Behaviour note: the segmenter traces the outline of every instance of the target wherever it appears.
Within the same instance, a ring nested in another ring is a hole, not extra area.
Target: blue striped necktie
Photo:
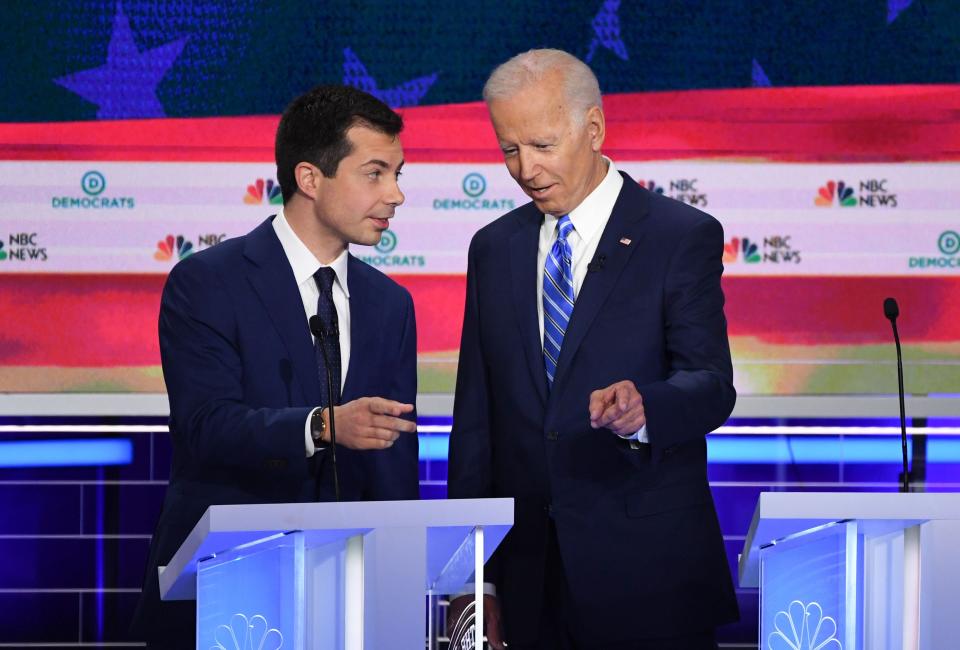
[[[544,331],[543,350],[544,364],[549,384],[552,386],[563,339],[574,307],[574,289],[572,269],[572,250],[567,238],[574,229],[573,225],[568,215],[564,215],[557,223],[557,237],[545,261],[542,298],[544,319],[543,320]]]

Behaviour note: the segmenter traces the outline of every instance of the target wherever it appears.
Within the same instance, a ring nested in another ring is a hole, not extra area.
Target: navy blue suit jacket
[[[537,308],[537,248],[542,215],[531,202],[509,213],[476,233],[469,250],[466,304],[450,447],[449,494],[452,498],[514,497],[516,523],[488,565],[501,598],[508,642],[529,642],[537,637],[543,590],[544,556],[548,516],[554,519],[562,560],[584,637],[597,643],[698,634],[737,617],[736,600],[707,479],[705,435],[728,419],[735,401],[721,285],[723,231],[717,220],[689,206],[642,189],[627,174],[593,260],[605,259],[585,276],[562,346],[553,387],[548,389],[542,357]],[[644,400],[650,444],[636,449],[606,429],[591,429],[588,410],[590,392],[621,380],[633,380]]]
[[[152,542],[143,593],[133,626],[145,637],[185,646],[193,636],[193,603],[160,603],[157,588],[157,566],[167,563],[209,505],[305,501],[333,499],[332,476],[325,452],[308,462],[305,451],[305,421],[310,411],[322,403],[319,371],[302,300],[292,271],[270,219],[243,237],[228,240],[177,263],[166,282],[161,302],[159,330],[162,365],[171,408],[169,424],[174,448],[171,475],[162,511]],[[377,396],[413,404],[416,398],[416,334],[413,304],[409,292],[381,273],[350,255],[348,264],[351,322],[351,353],[341,404],[365,396]],[[358,452],[338,446],[337,457],[343,500],[415,499],[419,497],[417,436],[405,433],[389,450]]]

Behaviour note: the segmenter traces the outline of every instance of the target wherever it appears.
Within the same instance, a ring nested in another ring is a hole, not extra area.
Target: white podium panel
[[[740,586],[760,588],[760,648],[764,650],[934,650],[953,646],[960,635],[960,618],[954,614],[960,594],[960,494],[908,493],[761,493],[739,563]]]
[[[210,507],[166,567],[160,569],[160,596],[168,600],[197,598],[197,649],[247,650],[312,649],[423,648],[426,634],[426,596],[457,591],[477,573],[482,584],[482,567],[513,523],[513,499],[478,499],[474,500],[235,505]]]

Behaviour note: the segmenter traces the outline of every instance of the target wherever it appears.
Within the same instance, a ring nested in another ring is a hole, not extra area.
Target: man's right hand
[[[399,416],[413,412],[415,406],[379,397],[363,397],[335,407],[335,417],[337,444],[353,449],[362,450],[381,449],[390,448],[402,433],[416,433],[416,423]],[[329,443],[329,410],[324,408],[323,415],[327,432],[325,437]]]
[[[505,650],[507,646],[503,639],[499,601],[496,596],[484,595],[483,608],[484,606],[485,631],[489,647],[495,650]],[[461,615],[466,608],[474,602],[474,595],[469,594],[452,599],[447,611],[447,636],[452,633]],[[476,647],[481,647],[478,643]]]

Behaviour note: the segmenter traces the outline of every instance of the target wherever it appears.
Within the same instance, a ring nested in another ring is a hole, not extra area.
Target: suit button
[[[544,510],[548,517],[553,517],[553,509],[551,504],[548,504],[544,506]]]
[[[549,440],[553,441],[557,440],[559,436],[557,431],[551,431],[546,434],[546,438]]]

